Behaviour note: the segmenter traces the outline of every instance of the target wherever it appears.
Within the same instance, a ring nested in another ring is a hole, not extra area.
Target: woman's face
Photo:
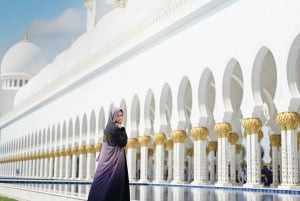
[[[123,114],[121,111],[116,114],[115,122],[120,123],[121,125],[123,118]]]

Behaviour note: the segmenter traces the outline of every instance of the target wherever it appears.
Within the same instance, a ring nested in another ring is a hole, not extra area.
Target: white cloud
[[[67,9],[59,16],[53,19],[49,20],[41,20],[35,21],[29,26],[28,30],[29,40],[36,44],[44,51],[49,60],[52,60],[56,53],[60,52],[69,47],[70,47],[72,39],[74,39],[84,32],[86,28],[86,18],[84,9]]]

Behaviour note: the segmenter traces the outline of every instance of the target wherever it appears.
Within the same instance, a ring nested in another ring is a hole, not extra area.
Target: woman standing
[[[125,128],[122,124],[123,116],[123,109],[113,107],[110,112],[108,122],[104,131],[102,148],[100,154],[97,168],[90,191],[88,197],[88,201],[130,201],[128,172],[125,152],[124,148],[127,143],[127,136]]]

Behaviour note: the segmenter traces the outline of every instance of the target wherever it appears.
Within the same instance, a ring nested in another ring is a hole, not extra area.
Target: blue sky
[[[0,60],[1,62],[4,55],[10,47],[23,39],[25,31],[28,33],[29,40],[39,46],[44,52],[49,62],[54,58],[56,54],[71,46],[72,41],[85,31],[86,23],[86,11],[83,4],[83,0],[0,0],[0,48]]]

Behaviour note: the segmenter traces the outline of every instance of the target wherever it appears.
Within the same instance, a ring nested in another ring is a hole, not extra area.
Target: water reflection
[[[236,190],[207,189],[203,188],[179,187],[161,186],[135,185],[131,185],[130,188],[131,196],[131,200],[148,201],[229,201],[227,200],[234,201],[300,201],[300,195],[282,194],[272,193],[274,194],[269,193],[255,192]]]

